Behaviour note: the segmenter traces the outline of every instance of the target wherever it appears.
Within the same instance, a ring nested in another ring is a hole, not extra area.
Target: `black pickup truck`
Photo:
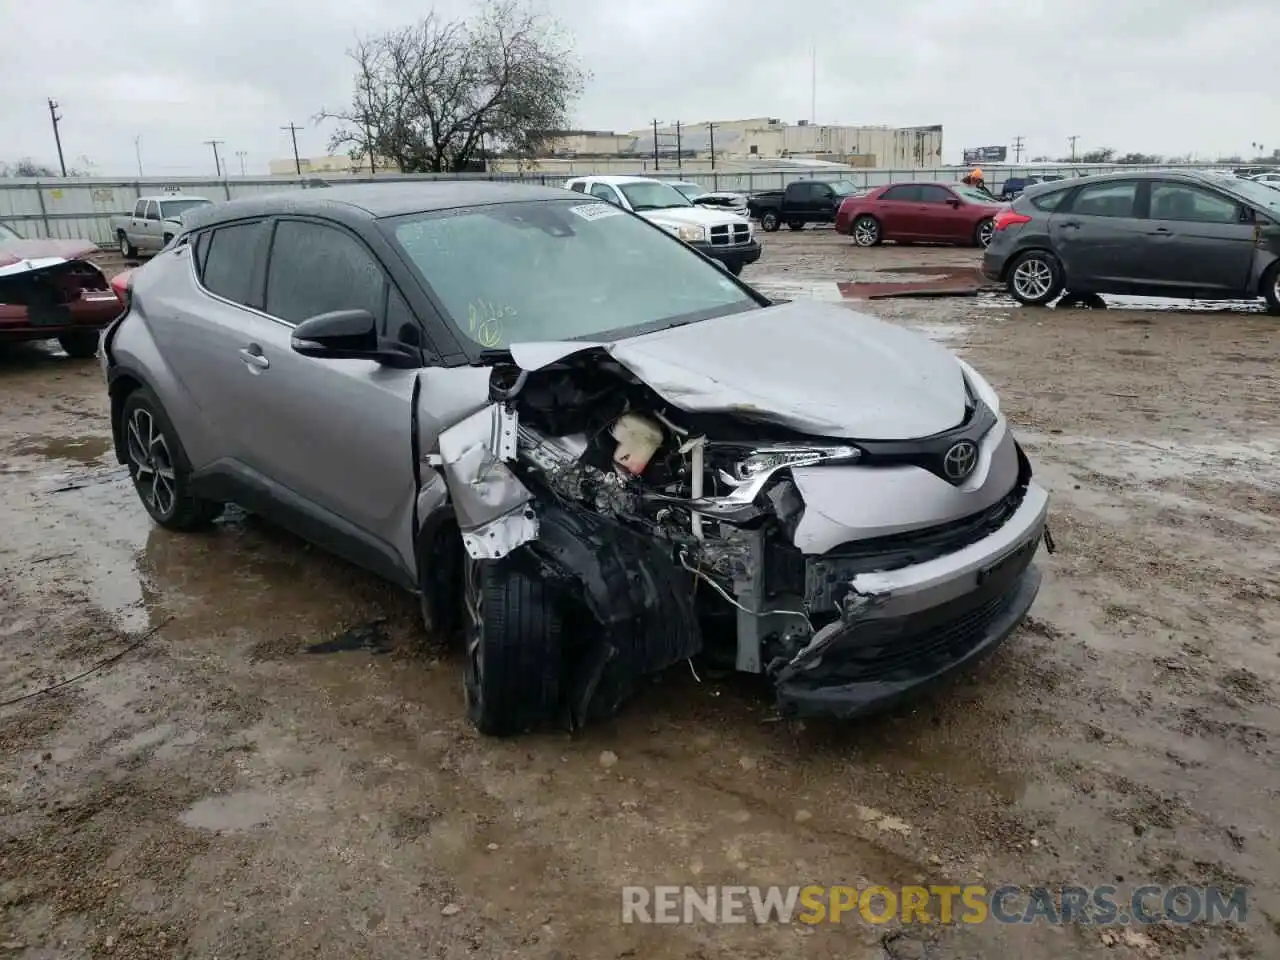
[[[784,222],[793,230],[801,230],[808,223],[833,223],[841,203],[846,199],[861,193],[862,189],[848,181],[828,181],[804,180],[788,184],[784,190],[763,192],[749,196],[747,202],[749,215],[760,222],[762,229],[767,232],[777,231]]]

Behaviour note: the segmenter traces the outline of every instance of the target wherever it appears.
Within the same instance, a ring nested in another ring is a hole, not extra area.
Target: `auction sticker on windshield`
[[[609,216],[622,214],[620,209],[608,203],[600,202],[580,205],[571,208],[572,212],[585,220],[592,221]]]

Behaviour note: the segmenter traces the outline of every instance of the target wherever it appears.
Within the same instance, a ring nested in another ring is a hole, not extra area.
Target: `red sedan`
[[[96,354],[100,330],[121,313],[121,300],[99,268],[86,258],[99,250],[97,245],[85,240],[28,240],[0,223],[0,342],[57,339],[69,356],[88,359]]]
[[[876,188],[864,195],[845,200],[839,208],[835,226],[837,232],[852,236],[858,246],[873,247],[885,240],[952,243],[986,247],[993,233],[993,217],[1005,205],[979,190],[959,183],[899,183]]]

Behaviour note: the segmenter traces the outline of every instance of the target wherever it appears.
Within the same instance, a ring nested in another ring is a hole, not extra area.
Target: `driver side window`
[[[386,279],[380,266],[362,243],[339,229],[314,222],[283,220],[277,224],[270,252],[265,298],[265,312],[293,325],[322,313],[347,309],[363,309],[371,312],[381,328],[385,326]]]
[[[606,184],[598,184],[591,185],[590,191],[591,195],[614,205],[622,205],[613,187]]]

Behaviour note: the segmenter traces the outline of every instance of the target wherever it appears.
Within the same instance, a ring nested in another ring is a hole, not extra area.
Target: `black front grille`
[[[744,244],[750,241],[750,225],[744,224],[720,225],[711,227],[709,233],[711,245],[722,246]]]
[[[998,572],[972,592],[948,604],[911,616],[867,621],[860,624],[823,654],[820,669],[823,684],[832,684],[875,681],[900,682],[929,674],[941,666],[961,658],[987,638],[994,622],[1001,618],[1017,600],[1022,577],[1034,556],[1038,541],[1032,541],[1000,567]]]

